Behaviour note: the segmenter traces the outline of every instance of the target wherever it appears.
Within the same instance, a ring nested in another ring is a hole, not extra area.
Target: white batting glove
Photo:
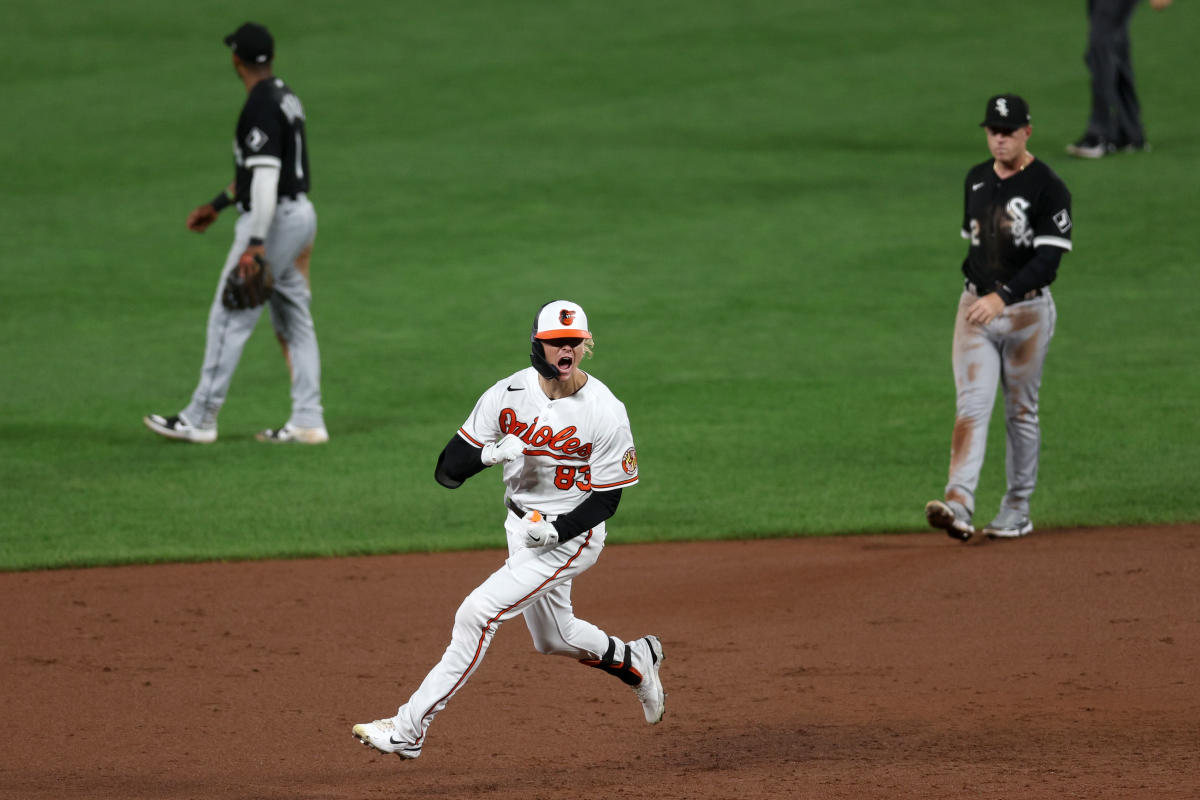
[[[526,530],[524,546],[528,548],[537,548],[557,545],[559,541],[558,533],[553,524],[543,519],[538,513],[534,511],[534,515]]]
[[[481,451],[481,460],[484,465],[491,466],[501,462],[511,461],[521,456],[524,448],[524,443],[517,437],[510,433],[497,442],[485,445]]]

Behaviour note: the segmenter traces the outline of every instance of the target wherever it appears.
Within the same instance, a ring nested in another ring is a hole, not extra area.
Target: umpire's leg
[[[1118,84],[1121,65],[1122,42],[1128,42],[1128,24],[1138,0],[1088,0],[1089,29],[1088,49],[1085,57],[1091,76],[1092,109],[1087,131],[1111,142],[1119,138],[1116,115],[1120,103]]]

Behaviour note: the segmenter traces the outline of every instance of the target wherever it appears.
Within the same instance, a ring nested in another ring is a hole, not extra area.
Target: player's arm
[[[1050,285],[1054,281],[1063,254],[1072,250],[1071,232],[1073,227],[1070,193],[1060,181],[1053,181],[1048,188],[1041,204],[1044,211],[1035,219],[1033,243],[1034,255],[1008,282],[997,290],[1006,305],[1021,301],[1028,292]]]
[[[512,433],[506,435],[497,442],[478,447],[457,434],[449,441],[439,456],[435,471],[435,478],[439,484],[451,489],[456,488],[469,478],[487,467],[500,463],[514,460],[523,454],[524,443]]]
[[[528,548],[553,547],[577,536],[585,531],[590,530],[613,515],[620,500],[621,490],[616,489],[602,492],[592,491],[584,501],[569,513],[559,516],[553,521],[546,520],[535,510],[526,520],[528,524],[525,533],[524,546]]]
[[[256,256],[260,258],[265,257],[265,239],[276,209],[280,168],[277,160],[272,159],[270,163],[260,163],[253,167],[250,188],[250,217],[248,226],[250,235],[249,243],[239,260],[239,268],[246,277],[253,268]]]
[[[450,489],[458,488],[469,478],[485,469],[486,465],[481,462],[480,449],[473,446],[456,434],[450,440],[439,455],[435,470],[435,480],[441,485]]]
[[[621,498],[622,491],[618,488],[610,491],[592,491],[582,503],[570,512],[559,516],[551,523],[557,532],[559,543],[569,540],[607,520],[614,515]]]
[[[1021,301],[1028,292],[1047,286],[1054,281],[1063,253],[1067,251],[1057,245],[1043,245],[1036,248],[1034,255],[1011,280],[998,288],[996,292],[1006,305]]]
[[[196,207],[188,216],[186,224],[188,229],[197,232],[202,233],[215,221],[222,210],[232,204],[235,191],[235,185],[232,181],[229,186],[224,189],[209,202]]]

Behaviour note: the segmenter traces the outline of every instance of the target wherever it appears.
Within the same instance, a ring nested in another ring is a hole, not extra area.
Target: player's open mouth
[[[569,373],[573,363],[573,359],[568,356],[564,356],[558,360],[557,365],[559,372],[563,374]]]

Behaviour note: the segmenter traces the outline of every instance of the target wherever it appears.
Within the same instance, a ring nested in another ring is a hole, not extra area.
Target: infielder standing
[[[223,40],[232,50],[233,66],[249,93],[238,121],[234,141],[235,179],[230,188],[188,214],[187,227],[203,233],[225,207],[236,204],[241,213],[209,314],[205,354],[199,381],[188,406],[170,418],[154,413],[143,418],[145,426],[167,438],[207,444],[217,439],[217,419],[245,344],[259,319],[263,306],[229,309],[221,299],[230,272],[252,268],[256,258],[264,258],[274,276],[274,290],[269,300],[272,323],[291,372],[292,414],[283,428],[262,430],[255,437],[267,442],[317,444],[328,441],[321,404],[319,351],[310,308],[309,264],[316,232],[316,213],[308,197],[310,175],[304,111],[299,99],[272,71],[274,40],[265,27],[247,22]]]
[[[538,652],[571,657],[613,675],[634,688],[649,724],[661,721],[666,697],[659,676],[664,651],[658,637],[651,635],[627,643],[576,617],[571,604],[571,581],[595,564],[605,543],[607,519],[616,511],[624,487],[638,483],[636,452],[625,407],[601,381],[579,369],[579,360],[590,353],[593,343],[585,312],[574,302],[559,300],[544,305],[536,315],[531,335],[531,366],[498,382],[484,393],[468,418],[439,456],[434,478],[451,490],[490,465],[503,464],[508,560],[465,599],[456,614],[450,643],[441,659],[395,716],[353,726],[353,735],[368,746],[409,759],[419,757],[431,722],[479,665],[500,623],[523,614]]]
[[[1032,532],[1029,508],[1036,482],[1040,444],[1038,397],[1044,361],[1055,326],[1056,310],[1049,288],[1056,275],[1063,252],[1071,251],[1071,195],[1058,175],[1026,149],[1032,130],[1027,103],[1017,95],[1003,94],[989,99],[983,124],[992,158],[975,166],[967,173],[962,236],[969,241],[967,256],[962,265],[966,285],[960,299],[953,340],[953,368],[957,390],[957,414],[952,438],[949,477],[944,500],[929,501],[925,509],[928,523],[965,542],[974,532],[975,491],[984,459],[988,427],[998,382],[1004,389],[1007,437],[1007,490],[996,517],[982,531],[991,537],[1015,538]]]

